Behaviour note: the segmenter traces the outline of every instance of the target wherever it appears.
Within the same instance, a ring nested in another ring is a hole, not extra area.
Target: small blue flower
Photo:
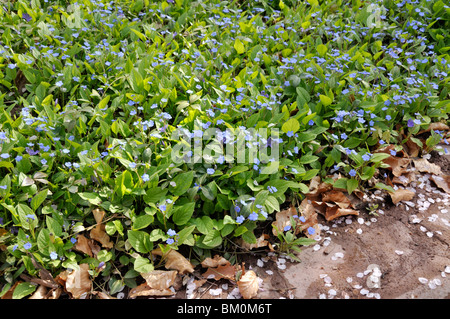
[[[163,204],[158,206],[161,211],[165,212],[166,210],[166,205]]]
[[[235,209],[236,213],[239,213],[241,209],[240,208],[239,206],[235,206]]]
[[[215,173],[215,170],[212,168],[208,168],[207,170],[207,174],[211,175]]]
[[[258,218],[258,214],[256,212],[252,212],[248,217],[248,219],[252,221],[256,221]]]
[[[290,230],[291,229],[291,225],[288,225],[284,227],[284,231],[286,232]]]
[[[355,169],[351,169],[349,172],[349,175],[353,177],[356,176],[356,172]]]
[[[150,181],[149,180],[149,175],[145,173],[141,176],[141,177],[144,182]]]
[[[241,215],[236,218],[236,222],[239,224],[240,224],[246,219]]]
[[[173,238],[170,238],[166,240],[166,243],[170,245],[174,243],[175,242]]]
[[[289,131],[286,133],[288,137],[292,137],[294,135],[293,131]]]
[[[363,155],[362,158],[364,161],[369,161],[371,157],[371,154],[369,153],[367,153]]]
[[[315,229],[312,227],[308,227],[307,231],[309,235],[311,235],[315,234]]]
[[[59,255],[55,252],[51,252],[50,254],[50,258],[53,260],[56,260],[58,256]]]
[[[170,236],[175,236],[177,234],[176,231],[175,231],[171,229],[170,228],[167,232],[167,235]]]
[[[26,249],[27,250],[31,248],[32,246],[33,245],[29,242],[28,241],[25,245],[24,243],[24,247],[23,245],[24,249]]]
[[[56,86],[61,87],[63,84],[63,82],[61,81],[59,81],[55,83]]]

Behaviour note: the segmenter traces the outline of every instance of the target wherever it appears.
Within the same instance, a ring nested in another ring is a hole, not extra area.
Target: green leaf
[[[146,214],[136,217],[133,223],[132,229],[135,230],[137,230],[145,228],[150,225],[154,221],[154,217],[151,215]]]
[[[151,264],[148,258],[140,257],[142,256],[137,256],[134,262],[134,270],[140,273],[146,273],[150,272],[154,270],[154,268],[153,264]]]
[[[62,235],[62,227],[60,223],[55,219],[49,216],[46,216],[46,224],[51,233],[58,237]]]
[[[19,283],[15,288],[13,292],[12,298],[15,299],[21,299],[28,295],[32,293],[36,290],[37,286],[27,282],[21,282],[23,283]]]
[[[320,100],[325,107],[329,106],[332,102],[331,98],[328,98],[330,97],[323,95],[321,95],[319,96]]]
[[[30,205],[33,210],[34,211],[38,210],[37,209],[43,202],[46,198],[48,193],[48,190],[46,189],[39,192],[39,193],[34,196],[30,204]]]
[[[132,247],[138,252],[143,253],[147,253],[151,251],[153,247],[153,243],[150,240],[150,235],[147,233],[143,231],[134,230],[130,230],[127,232],[128,236],[128,240]]]
[[[189,171],[189,172],[182,173],[176,176],[176,177],[171,181],[174,182],[176,186],[169,186],[169,189],[173,195],[177,196],[181,196],[182,195],[190,188],[193,181],[194,176],[194,172],[193,171]]]
[[[195,202],[191,202],[180,206],[178,206],[174,207],[174,211],[172,217],[172,218],[175,224],[179,226],[184,225],[190,220],[194,212],[195,206]]]
[[[300,126],[300,125],[297,119],[293,118],[290,118],[288,121],[283,124],[281,130],[285,133],[291,132],[295,133],[299,130]]]
[[[350,195],[354,190],[358,188],[358,181],[355,179],[348,179],[347,182],[347,190]]]
[[[318,45],[316,48],[318,53],[323,57],[326,53],[328,49],[327,46],[326,46],[322,44]]]
[[[195,225],[191,225],[191,226],[183,228],[182,230],[178,232],[178,245],[186,244],[185,243],[185,242],[194,230],[196,226]]]
[[[237,38],[235,41],[234,46],[234,47],[238,54],[241,54],[245,52],[245,47],[243,43]]]
[[[82,193],[78,193],[78,194],[82,199],[86,200],[91,204],[95,206],[96,206],[100,205],[102,201],[99,195],[95,193],[83,192]]]

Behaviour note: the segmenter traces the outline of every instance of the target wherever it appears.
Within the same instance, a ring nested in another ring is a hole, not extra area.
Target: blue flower
[[[284,227],[284,230],[285,232],[290,230],[291,229],[291,225],[288,225]]]
[[[166,243],[170,245],[174,243],[174,239],[170,238],[166,240]]]
[[[248,219],[252,221],[256,221],[258,218],[258,214],[256,212],[252,212],[248,217]]]
[[[349,175],[353,177],[356,176],[356,172],[355,169],[351,169],[349,172]]]
[[[56,86],[61,87],[63,84],[63,82],[61,81],[59,81],[55,83]]]
[[[77,239],[75,238],[71,238],[70,240],[72,244],[75,244],[77,241]]]
[[[315,229],[312,227],[308,227],[307,231],[309,235],[311,235],[315,234]]]
[[[141,176],[141,177],[144,182],[150,181],[149,180],[149,175],[145,173]]]
[[[292,137],[294,135],[293,131],[289,131],[286,133],[288,137]]]
[[[50,258],[53,260],[56,260],[58,256],[59,255],[55,252],[51,252],[50,254]]]
[[[165,212],[166,210],[166,205],[163,204],[158,206],[161,211]]]
[[[241,209],[240,208],[239,206],[235,206],[235,210],[238,214],[239,213]]]
[[[212,168],[208,168],[207,170],[207,174],[211,175],[215,173],[215,170]]]
[[[369,153],[367,153],[363,155],[362,158],[364,161],[369,161],[371,157],[371,154]]]
[[[241,215],[236,218],[236,222],[239,224],[240,224],[246,219]]]
[[[33,245],[29,242],[28,241],[25,245],[24,243],[24,247],[23,245],[24,249],[26,249],[27,250],[31,248],[32,246]]]
[[[167,232],[167,235],[171,236],[175,236],[177,234],[176,231],[175,231],[171,229],[170,228]]]

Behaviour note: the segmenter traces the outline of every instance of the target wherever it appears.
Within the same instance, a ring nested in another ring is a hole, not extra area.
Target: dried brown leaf
[[[441,168],[437,165],[429,162],[428,160],[424,159],[416,159],[418,160],[413,160],[415,168],[420,172],[430,173],[431,174],[438,175],[442,174]]]
[[[47,295],[47,288],[44,286],[40,285],[36,290],[29,298],[30,299],[46,299]]]
[[[87,264],[81,264],[78,268],[67,274],[67,278],[65,282],[65,287],[66,291],[70,293],[74,299],[78,299],[91,291],[92,287],[92,281],[88,271],[90,266]]]
[[[450,175],[443,175],[439,176],[435,175],[432,175],[430,179],[440,188],[444,190],[446,193],[450,194]]]
[[[409,172],[400,176],[394,176],[394,177],[390,186],[393,186],[392,183],[401,184],[404,186],[406,186],[410,184],[412,182],[416,180],[416,177],[414,173],[413,172]]]
[[[441,122],[436,122],[434,123],[430,123],[429,127],[427,129],[419,131],[418,134],[419,135],[425,132],[428,132],[432,130],[447,131],[449,131],[450,129],[447,125]]]
[[[359,212],[356,210],[352,209],[348,209],[340,208],[337,206],[329,207],[331,206],[327,207],[325,217],[326,220],[329,221],[333,220],[342,216],[351,215],[359,216]]]
[[[78,251],[86,254],[90,256],[91,257],[93,257],[93,254],[90,243],[90,239],[87,239],[84,235],[80,234],[78,234],[76,239],[77,239],[74,249]]]
[[[93,214],[97,224],[90,232],[90,237],[95,240],[101,243],[102,247],[105,248],[111,249],[112,248],[114,244],[110,241],[110,237],[109,236],[106,232],[105,230],[105,226],[102,222],[105,215],[106,214],[104,210],[101,210],[97,208],[93,210]]]
[[[405,189],[399,189],[392,193],[392,192],[389,193],[391,197],[393,203],[396,204],[400,202],[401,201],[408,201],[412,199],[415,195],[416,194],[412,191]]]
[[[240,293],[244,299],[250,299],[254,298],[257,294],[259,289],[259,279],[255,272],[251,270],[249,270],[243,275],[237,283],[239,290]]]
[[[299,223],[299,230],[303,232],[307,237],[311,238],[319,235],[320,237],[320,230],[317,219],[317,213],[313,205],[309,201],[309,200],[305,198],[301,203],[299,207],[300,214],[305,218],[305,222],[303,223]],[[310,235],[307,231],[307,230],[310,226],[311,227],[315,229],[314,235]]]
[[[168,253],[163,256],[163,254],[160,248],[158,247],[159,248],[153,250],[151,254],[161,256],[165,259],[165,268],[167,269],[171,269],[178,270],[181,274],[192,273],[194,272],[194,268],[192,264],[183,256],[178,252],[174,250],[170,250]]]
[[[241,238],[239,240],[239,245],[243,248],[249,250],[256,248],[258,248],[265,247],[269,245],[269,243],[267,240],[270,236],[267,234],[262,234],[258,239],[257,237],[257,242],[254,244],[250,244]]]
[[[298,215],[296,208],[292,206],[288,209],[276,213],[276,220],[271,225],[276,226],[272,228],[273,235],[277,236],[278,234],[277,228],[281,233],[285,227],[291,225],[289,226],[293,226],[291,224],[290,218],[294,216],[294,215]]]
[[[176,292],[170,289],[166,289],[162,290],[152,288],[146,283],[144,283],[134,288],[130,291],[129,296],[131,298],[133,298],[141,296],[170,296],[175,294]]]
[[[236,276],[236,273],[240,270],[239,266],[234,266],[229,262],[226,264],[220,265],[217,267],[210,267],[203,275],[204,278],[209,279],[213,279],[218,280],[222,279],[235,280]]]
[[[211,267],[215,268],[216,267],[223,265],[226,265],[230,263],[228,260],[221,256],[217,255],[215,255],[214,258],[205,258],[201,263],[202,267],[206,268]]]
[[[148,273],[142,273],[141,276],[145,279],[148,286],[155,289],[161,290],[165,290],[167,289],[174,284],[177,275],[177,271],[172,270],[172,271],[155,270]]]
[[[389,157],[383,160],[384,163],[388,165],[390,169],[391,169],[394,176],[400,176],[408,171],[408,168],[407,168],[411,161],[411,159],[392,156]]]
[[[344,193],[340,191],[333,190],[322,194],[322,201],[327,202],[333,202],[339,206],[341,208],[348,209],[346,208],[353,207],[353,205],[351,201]]]

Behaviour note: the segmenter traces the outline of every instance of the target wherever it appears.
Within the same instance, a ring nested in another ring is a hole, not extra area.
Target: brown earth
[[[369,298],[384,299],[450,299],[450,194],[439,188],[430,179],[430,174],[416,173],[416,180],[407,187],[415,192],[413,199],[393,204],[389,196],[383,197],[376,193],[371,195],[373,202],[379,203],[378,209],[372,213],[363,208],[359,212],[359,216],[344,216],[329,222],[320,216],[318,221],[321,228],[321,236],[315,245],[303,247],[301,252],[295,255],[302,261],[297,262],[285,256],[264,252],[257,252],[240,255],[237,260],[245,263],[245,269],[254,271],[260,279],[260,286],[256,299],[319,299],[323,298],[348,299],[365,299]],[[190,293],[183,290],[179,290],[175,298],[223,299],[230,298],[241,298],[235,283],[223,279],[219,281],[209,280]],[[441,155],[434,151],[428,161],[440,166],[443,174],[450,174],[450,155]],[[366,203],[357,207],[367,207]]]

